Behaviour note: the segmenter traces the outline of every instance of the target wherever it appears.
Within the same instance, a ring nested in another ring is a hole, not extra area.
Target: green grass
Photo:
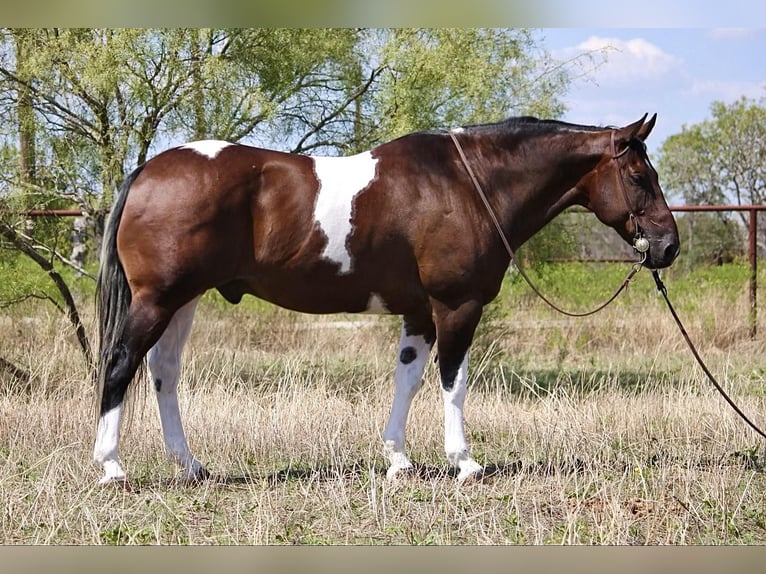
[[[375,544],[766,544],[766,455],[761,440],[733,414],[694,365],[648,274],[643,271],[616,305],[588,319],[561,318],[531,296],[516,279],[506,282],[500,300],[489,309],[472,352],[465,425],[474,456],[490,471],[485,482],[458,485],[443,455],[442,407],[436,368],[429,363],[424,388],[414,401],[408,425],[408,448],[419,472],[396,482],[386,481],[380,438],[390,407],[399,322],[396,318],[368,318],[349,329],[328,326],[338,318],[297,315],[248,298],[239,307],[225,305],[212,293],[201,304],[186,355],[180,402],[191,447],[216,478],[196,487],[177,480],[177,470],[164,459],[157,409],[148,384],[137,397],[130,423],[123,428],[121,452],[133,490],[98,487],[99,470],[90,460],[94,432],[92,387],[68,323],[43,303],[31,301],[3,310],[0,326],[4,357],[30,372],[33,381],[22,388],[5,373],[0,378],[0,542],[7,544],[269,544],[278,545]],[[665,274],[670,294],[706,361],[733,397],[756,422],[766,425],[766,350],[763,337],[749,338],[747,311],[747,267],[740,265]],[[566,303],[583,306],[624,278],[624,266],[564,266],[542,270],[542,288],[567,285],[553,290]],[[85,294],[81,303],[92,326],[91,296]]]

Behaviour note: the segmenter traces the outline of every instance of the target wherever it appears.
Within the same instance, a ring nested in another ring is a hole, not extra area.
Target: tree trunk
[[[205,102],[203,96],[203,80],[201,74],[201,67],[203,59],[205,55],[200,44],[202,41],[202,35],[204,31],[200,30],[198,36],[192,35],[190,48],[192,64],[191,65],[193,113],[194,117],[194,132],[193,139],[197,140],[201,140],[208,137],[208,131],[207,120],[205,112]]]
[[[34,101],[30,85],[32,78],[26,67],[27,43],[26,34],[29,33],[25,30],[13,30],[16,53],[16,70],[17,76],[21,80],[18,85],[17,117],[19,133],[19,179],[22,184],[36,185],[36,150],[35,139],[36,125],[34,113]],[[32,200],[28,200],[25,207],[31,207]]]

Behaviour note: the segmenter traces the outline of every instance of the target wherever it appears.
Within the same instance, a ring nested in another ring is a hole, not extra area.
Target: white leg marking
[[[228,146],[235,145],[230,142],[218,140],[202,140],[198,141],[190,142],[179,147],[186,149],[190,149],[213,160],[221,151],[221,150]]]
[[[383,435],[384,445],[384,454],[388,461],[387,478],[393,479],[400,473],[409,471],[413,467],[405,451],[405,429],[409,411],[413,398],[421,387],[423,374],[427,362],[430,355],[431,345],[421,336],[408,336],[403,325],[399,346],[399,352],[395,374],[395,391],[390,416]]]
[[[365,309],[364,313],[369,314],[389,314],[390,312],[382,298],[377,293],[371,293],[366,310]]]
[[[118,456],[118,448],[122,407],[122,403],[101,416],[99,420],[93,456],[95,462],[102,465],[104,470],[104,475],[98,482],[103,485],[114,481],[123,483],[126,479],[126,475],[120,464]]]
[[[177,388],[180,377],[182,350],[190,333],[194,315],[199,298],[197,298],[187,304],[176,312],[162,336],[148,353],[148,365],[155,386],[167,457],[184,468],[187,478],[195,479],[204,471],[202,465],[191,453],[184,432],[178,403]]]
[[[484,469],[470,456],[464,430],[463,408],[466,394],[466,386],[468,371],[468,353],[466,353],[456,376],[452,389],[442,391],[444,402],[445,452],[450,463],[459,469],[458,480],[462,482],[467,479],[479,477]]]
[[[353,229],[351,218],[353,201],[357,194],[366,188],[374,178],[377,160],[373,158],[370,152],[347,157],[313,157],[315,173],[319,183],[319,187],[314,214],[314,218],[328,238],[328,242],[323,251],[321,256],[340,265],[340,273],[348,273],[351,269],[351,256],[347,249],[346,242]]]

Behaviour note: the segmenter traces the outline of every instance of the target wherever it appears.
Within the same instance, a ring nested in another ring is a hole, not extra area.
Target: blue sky
[[[563,119],[577,123],[601,125],[623,125],[636,120],[646,113],[658,112],[658,124],[647,142],[650,153],[654,153],[668,136],[680,132],[684,124],[689,125],[711,118],[710,106],[713,101],[731,102],[743,96],[766,99],[766,28],[543,28],[537,33],[543,45],[557,59],[567,60],[585,52],[593,53],[593,64],[601,63],[595,70],[586,66],[580,71],[584,76],[574,82],[564,100],[569,108]]]

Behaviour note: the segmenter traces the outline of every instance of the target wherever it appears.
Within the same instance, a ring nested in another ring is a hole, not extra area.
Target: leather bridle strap
[[[449,135],[452,140],[464,166],[497,231],[504,246],[519,273],[536,295],[557,312],[572,317],[584,317],[595,314],[610,304],[628,285],[634,276],[641,268],[644,259],[635,263],[621,284],[607,300],[593,309],[585,312],[575,312],[564,310],[544,296],[531,280],[521,266],[503,230],[501,225],[469,163],[461,146],[455,134],[449,130]],[[614,148],[613,138],[611,147]]]
[[[643,235],[642,229],[638,221],[638,217],[631,206],[623,178],[622,173],[618,166],[617,175],[619,185],[630,219],[633,223],[634,233],[634,247],[636,247],[638,241]],[[617,153],[616,150],[615,137],[616,131],[612,130],[610,138],[610,148],[612,160],[617,160],[628,152],[631,145],[627,145],[621,152]]]

